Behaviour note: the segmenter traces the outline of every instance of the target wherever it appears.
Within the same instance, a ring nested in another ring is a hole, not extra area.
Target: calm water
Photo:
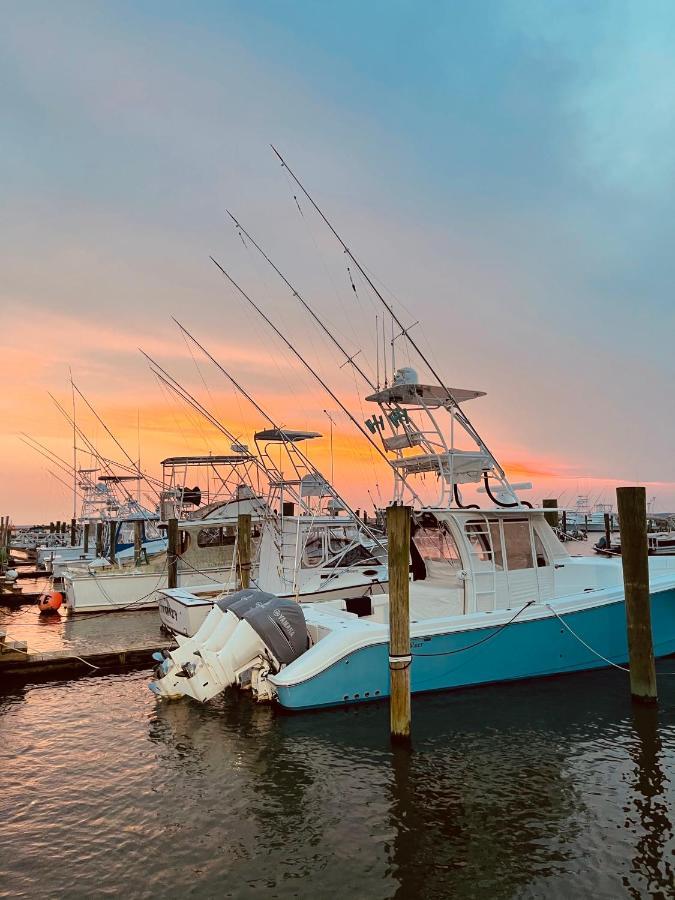
[[[233,691],[202,708],[188,702],[159,705],[148,690],[146,672],[16,688],[0,693],[0,896],[24,897],[258,897],[673,897],[675,726],[675,677],[661,677],[659,713],[632,711],[623,674],[606,672],[414,699],[414,752],[392,752],[388,739],[388,711],[385,705],[284,717]],[[675,671],[675,660],[665,660],[658,668]]]

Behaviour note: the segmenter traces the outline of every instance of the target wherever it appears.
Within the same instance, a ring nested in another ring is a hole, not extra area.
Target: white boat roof
[[[422,403],[442,406],[453,401],[460,403],[487,395],[483,391],[455,388],[446,389],[440,385],[429,385],[417,383],[399,383],[386,388],[366,397],[367,401],[379,403],[394,403],[416,405]]]

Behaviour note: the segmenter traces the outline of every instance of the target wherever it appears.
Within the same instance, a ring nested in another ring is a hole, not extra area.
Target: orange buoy
[[[40,598],[38,605],[41,613],[46,612],[54,612],[58,610],[62,604],[64,598],[62,592],[55,591],[50,594],[48,594]]]

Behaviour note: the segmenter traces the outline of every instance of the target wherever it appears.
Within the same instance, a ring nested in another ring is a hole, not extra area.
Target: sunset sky
[[[3,3],[0,36],[0,159],[3,174],[0,306],[0,510],[19,524],[71,516],[70,494],[17,436],[24,431],[69,459],[73,440],[46,392],[70,405],[69,374],[135,458],[139,431],[142,464],[155,474],[166,455],[229,451],[222,438],[163,392],[137,348],[142,348],[174,373],[244,441],[265,422],[187,345],[170,316],[180,319],[282,425],[324,431],[312,452],[321,469],[330,472],[327,408],[336,420],[334,451],[337,486],[355,506],[388,497],[390,483],[344,415],[238,297],[208,258],[214,255],[286,331],[313,368],[331,383],[359,420],[370,415],[338,353],[322,339],[286,289],[226,220],[231,208],[334,331],[347,350],[375,367],[375,299],[356,275],[353,294],[343,252],[284,174],[268,145],[278,146],[400,312],[449,384],[488,392],[466,408],[512,478],[535,483],[529,499],[556,496],[611,500],[617,484],[643,483],[660,508],[675,508],[673,365],[675,254],[675,8],[671,2],[399,2],[392,0],[325,2],[33,2]],[[102,430],[82,407],[77,420],[107,456],[114,453]]]

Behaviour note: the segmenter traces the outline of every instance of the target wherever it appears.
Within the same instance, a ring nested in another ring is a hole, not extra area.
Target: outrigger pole
[[[255,240],[230,211],[226,210],[238,230],[246,236],[250,242],[285,283],[293,295],[307,311],[313,319],[345,358],[345,364],[349,363],[357,371],[373,391],[378,389],[371,379],[354,360],[355,356],[362,351],[358,350],[351,356],[347,354],[343,347],[320,318],[316,314],[282,272]]]
[[[297,350],[274,323],[218,262],[211,256],[212,261],[227,279],[241,295],[256,311],[297,358],[348,417],[388,466],[392,468],[391,462],[384,452],[375,442],[347,407]],[[421,503],[421,498],[408,484],[407,486],[414,498]]]
[[[409,333],[409,329],[404,326],[392,307],[386,300],[358,260],[323,212],[274,146],[270,145],[278,159],[342,247],[344,251],[358,269],[362,276],[386,309],[401,330],[401,336],[405,336],[441,387],[446,391],[455,408],[455,415],[480,448],[488,454],[500,478],[508,485],[508,480],[505,473],[460,406],[454,398],[435,368]]]
[[[144,351],[139,350],[158,371],[153,373],[169,388],[197,411],[234,443],[238,440],[227,428],[163,368]],[[267,422],[281,434],[284,444],[289,443],[283,436],[284,432],[255,400],[188,330],[176,319],[172,317],[181,330],[228,379],[235,387],[254,407]],[[295,451],[306,466],[329,489],[330,495],[341,503],[343,507],[381,549],[386,549],[381,541],[366,524],[361,522],[355,511],[350,507],[344,499],[326,479],[318,469],[302,452],[296,444]],[[270,474],[256,453],[251,455],[255,465],[269,480]]]

